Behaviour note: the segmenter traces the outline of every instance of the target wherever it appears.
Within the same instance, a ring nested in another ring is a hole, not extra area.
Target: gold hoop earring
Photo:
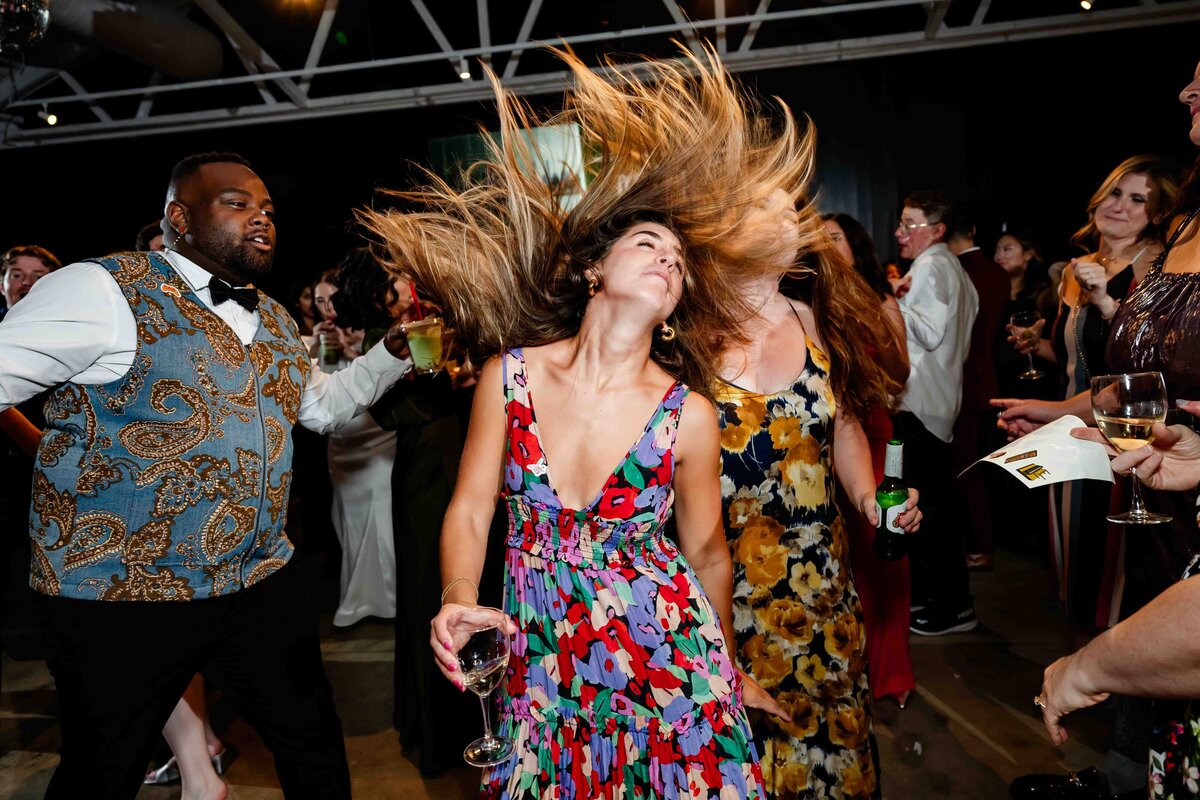
[[[660,327],[659,332],[661,340],[665,342],[672,342],[676,337],[676,330],[664,320]]]
[[[588,298],[593,297],[599,292],[599,282],[593,277],[588,277],[587,288]]]

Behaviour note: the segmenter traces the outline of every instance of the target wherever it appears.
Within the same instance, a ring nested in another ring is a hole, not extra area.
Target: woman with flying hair
[[[659,83],[587,81],[573,96],[573,110],[593,128],[634,153],[656,154],[690,143],[694,133],[723,147],[704,155],[710,169],[674,181],[674,193],[685,205],[728,202],[733,213],[720,247],[711,253],[750,314],[740,328],[745,335],[724,340],[715,395],[721,426],[721,484],[726,535],[733,562],[734,639],[738,664],[754,679],[745,696],[764,688],[781,707],[771,715],[750,712],[761,750],[766,795],[775,798],[869,798],[881,796],[871,718],[862,611],[851,575],[845,529],[834,500],[833,469],[856,510],[876,524],[875,481],[868,445],[859,421],[901,388],[867,353],[890,352],[887,328],[862,322],[879,319],[879,301],[863,279],[843,268],[823,221],[806,194],[814,163],[815,135],[811,125],[802,135],[785,105],[777,109],[782,125],[770,127],[757,105],[734,88],[718,69],[700,76],[700,121],[674,112]],[[630,128],[622,109],[664,108],[651,127]],[[915,490],[897,523],[907,531],[916,531],[920,520]],[[734,175],[722,174],[724,159],[741,159]],[[654,64],[655,77],[670,68]]]
[[[441,305],[482,367],[458,478],[442,531],[443,606],[432,624],[431,643],[443,674],[461,689],[463,676],[454,655],[481,614],[475,603],[497,491],[509,515],[503,608],[514,642],[501,700],[499,734],[515,741],[516,757],[484,773],[482,795],[496,798],[695,797],[763,798],[760,767],[742,702],[778,714],[778,706],[736,668],[725,634],[732,630],[730,557],[723,535],[717,466],[721,446],[711,394],[723,343],[739,339],[746,308],[729,281],[737,268],[778,258],[779,241],[739,236],[750,219],[750,192],[703,196],[680,191],[688,185],[743,186],[746,142],[743,108],[716,102],[731,91],[716,62],[694,60],[698,79],[679,66],[652,63],[653,87],[626,73],[616,79],[637,87],[602,119],[593,120],[575,106],[605,84],[576,58],[561,53],[578,82],[564,119],[578,121],[599,150],[594,179],[577,206],[564,215],[531,168],[541,156],[518,132],[538,120],[496,84],[502,138],[487,137],[491,157],[470,169],[461,192],[430,175],[430,185],[400,195],[424,209],[413,213],[362,212],[363,221],[384,244],[386,262]],[[648,131],[665,124],[679,135],[670,148],[642,149]],[[678,546],[663,536],[663,524],[675,514]],[[723,242],[750,243],[726,252]]]

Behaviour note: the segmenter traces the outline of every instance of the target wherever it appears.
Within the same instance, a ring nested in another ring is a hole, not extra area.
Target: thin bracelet
[[[441,604],[445,605],[445,598],[448,592],[456,585],[463,582],[469,583],[474,588],[476,595],[476,599],[478,599],[479,591],[477,584],[473,581],[464,577],[459,577],[448,583],[441,593]]]

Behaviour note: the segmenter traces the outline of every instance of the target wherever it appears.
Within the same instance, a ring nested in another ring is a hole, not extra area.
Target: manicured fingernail
[[[1182,399],[1178,399],[1174,402],[1176,402],[1176,406],[1181,408],[1185,407],[1193,401]]]
[[[456,665],[452,664],[448,666],[448,671],[452,672],[456,671]]]
[[[445,639],[442,643],[446,649],[450,649],[452,645],[450,641],[446,640]]]

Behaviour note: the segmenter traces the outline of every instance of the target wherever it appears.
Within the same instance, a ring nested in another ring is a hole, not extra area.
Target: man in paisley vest
[[[348,369],[329,376],[313,370],[292,318],[281,305],[252,286],[272,265],[276,239],[272,201],[263,183],[239,155],[213,153],[184,159],[172,173],[163,223],[167,251],[124,253],[67,266],[40,281],[0,327],[0,411],[51,388],[33,479],[31,585],[40,595],[61,711],[62,757],[46,797],[134,798],[160,731],[191,677],[198,671],[220,688],[271,749],[286,798],[349,798],[350,786],[341,728],[320,656],[315,614],[284,529],[292,467],[291,428],[297,423],[321,432],[334,429],[370,405],[411,366],[398,329]]]

